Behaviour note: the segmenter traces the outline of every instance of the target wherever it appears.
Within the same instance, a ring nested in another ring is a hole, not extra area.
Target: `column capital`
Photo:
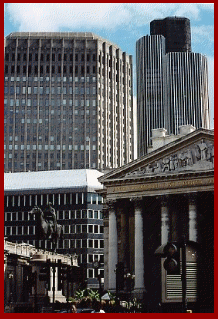
[[[167,207],[169,204],[169,195],[161,195],[156,197],[160,202],[163,207]]]
[[[125,205],[127,201],[128,200],[118,200],[116,203],[116,208],[121,212],[123,212],[125,207]]]
[[[114,210],[117,203],[117,201],[112,199],[108,199],[108,201],[107,199],[105,203],[106,209],[110,210]]]
[[[130,201],[131,202],[133,203],[135,208],[142,208],[142,204],[143,198],[142,196],[138,196],[138,197],[131,198]]]
[[[196,204],[197,194],[195,193],[189,193],[188,196],[189,204]]]

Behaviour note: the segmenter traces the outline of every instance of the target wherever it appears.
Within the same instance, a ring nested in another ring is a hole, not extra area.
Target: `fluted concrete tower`
[[[4,93],[5,125],[5,171],[15,172],[63,169],[91,168],[103,170],[109,168],[115,168],[123,165],[134,159],[133,101],[132,84],[132,57],[121,51],[118,46],[90,32],[62,32],[58,33],[28,32],[19,32],[8,35],[5,39],[5,89]]]

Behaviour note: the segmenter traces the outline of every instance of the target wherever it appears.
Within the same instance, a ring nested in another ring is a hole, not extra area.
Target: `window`
[[[76,212],[76,218],[79,219],[81,218],[81,211],[79,210],[77,211]]]
[[[77,239],[79,240],[76,240],[76,248],[81,248],[81,239]]]
[[[82,233],[87,233],[87,225],[82,225]]]
[[[18,226],[18,235],[22,235],[22,226]]]
[[[98,240],[94,240],[94,248],[98,248]]]
[[[88,269],[88,276],[86,277],[90,278],[94,278],[94,273],[93,269]]]
[[[29,234],[32,235],[34,234],[34,227],[33,226],[29,226]]]
[[[87,241],[88,240],[84,239],[82,241],[82,248],[87,248]],[[84,254],[83,256],[85,256]],[[86,262],[87,262],[87,261],[86,260]]]
[[[104,248],[104,240],[100,240],[100,248]]]
[[[88,241],[88,248],[93,248],[93,241],[94,240],[90,239]]]
[[[76,232],[77,234],[81,233],[81,225],[76,225]]]
[[[11,213],[6,213],[6,217],[7,215],[6,219],[7,221],[11,221],[12,219]]]
[[[69,211],[65,211],[65,218],[63,219],[69,219]],[[68,201],[67,201],[68,203],[70,202]]]
[[[93,233],[93,225],[88,225],[88,233]]]
[[[75,248],[75,241],[76,240],[72,239],[70,241],[70,248]]]
[[[11,227],[6,227],[6,236],[10,236],[11,234]]]
[[[64,228],[64,232],[65,234],[69,234],[69,225],[65,225]]]
[[[97,219],[98,219],[98,211],[94,211],[94,218]]]
[[[89,209],[88,212],[88,218],[93,218],[93,211]]]
[[[71,225],[71,234],[74,234],[75,232],[75,225]]]
[[[93,256],[94,255],[90,254],[88,256],[88,261],[89,263],[93,263]]]
[[[96,233],[97,235],[98,231],[98,225],[94,225],[94,233]]]
[[[86,210],[82,210],[82,217],[83,219],[87,219],[87,211]]]
[[[63,211],[59,211],[59,220],[63,220]]]
[[[64,248],[67,249],[69,248],[70,241],[67,239],[65,240],[64,241]]]

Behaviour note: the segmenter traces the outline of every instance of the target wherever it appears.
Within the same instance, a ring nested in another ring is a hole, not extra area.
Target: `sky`
[[[121,50],[133,56],[134,66],[134,103],[136,103],[135,59],[135,53],[136,41],[143,36],[150,34],[150,22],[155,19],[162,19],[171,16],[185,17],[190,19],[191,27],[191,31],[192,51],[206,55],[208,59],[209,99],[210,99],[210,128],[214,128],[214,3],[205,3],[4,3],[4,37],[13,32],[23,31],[28,32],[46,31],[53,32],[65,31],[80,32],[92,32],[118,45]]]

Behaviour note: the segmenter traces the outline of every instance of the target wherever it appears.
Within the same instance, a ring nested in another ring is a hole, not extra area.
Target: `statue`
[[[28,213],[33,214],[34,214],[36,219],[36,231],[39,240],[48,239],[46,240],[51,240],[51,241],[53,245],[54,249],[56,249],[58,239],[60,239],[63,233],[62,226],[58,224],[57,225],[57,220],[55,210],[51,205],[49,202],[48,206],[48,210],[47,210],[43,212],[42,209],[36,206]]]
[[[203,139],[202,138],[201,144],[198,144],[199,150],[200,148],[201,160],[206,160],[207,152],[208,148],[206,143],[205,143]]]

